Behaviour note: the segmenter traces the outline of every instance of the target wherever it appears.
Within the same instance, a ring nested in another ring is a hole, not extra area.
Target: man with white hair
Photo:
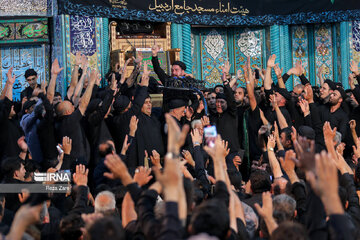
[[[98,194],[95,199],[95,213],[97,213],[110,214],[110,215],[115,213],[116,211],[116,203],[115,196],[112,192],[108,191],[103,191],[99,193]]]

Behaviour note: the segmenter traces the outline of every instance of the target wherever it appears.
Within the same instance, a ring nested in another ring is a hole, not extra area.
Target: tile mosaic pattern
[[[323,66],[323,70],[324,78],[327,79],[333,80],[333,60],[332,37],[332,32],[331,25],[329,24],[321,24],[319,25],[315,25],[314,37],[315,43],[315,71],[317,72],[320,67]],[[319,80],[317,75],[316,78],[316,84],[319,84]]]
[[[292,43],[292,63],[294,67],[296,62],[301,60],[303,66],[305,70],[305,76],[309,78],[309,63],[308,54],[309,56],[308,38],[307,29],[305,25],[296,25],[298,26],[293,26],[291,29]],[[299,77],[295,76],[294,79],[294,86],[300,83],[301,83]]]

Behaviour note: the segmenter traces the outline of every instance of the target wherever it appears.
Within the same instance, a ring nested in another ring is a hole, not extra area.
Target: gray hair
[[[98,194],[95,199],[95,212],[98,213],[104,213],[109,211],[113,211],[116,207],[116,203],[115,196],[112,192],[108,191],[103,191],[99,193]]]
[[[292,220],[294,216],[294,213],[296,209],[296,202],[293,198],[286,194],[282,194],[275,196],[273,199],[273,207],[274,211],[273,214],[278,223],[279,223],[286,220]]]
[[[195,119],[197,120],[193,120],[191,123],[191,128],[194,129],[197,123],[198,124],[202,124],[201,120],[199,119]]]

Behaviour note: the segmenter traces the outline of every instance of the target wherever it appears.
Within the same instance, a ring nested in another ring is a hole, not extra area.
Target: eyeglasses
[[[32,81],[36,79],[36,77],[31,77],[33,78],[28,78],[25,80],[29,81]]]

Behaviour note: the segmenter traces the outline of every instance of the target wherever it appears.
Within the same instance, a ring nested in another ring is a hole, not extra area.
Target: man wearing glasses
[[[36,88],[40,88],[40,85],[37,84],[37,81],[38,77],[37,72],[33,69],[27,69],[25,73],[25,78],[27,82],[29,85],[28,87],[24,89],[21,93],[21,99],[24,99],[22,98],[27,97],[27,99],[30,99],[32,95],[34,89]]]

